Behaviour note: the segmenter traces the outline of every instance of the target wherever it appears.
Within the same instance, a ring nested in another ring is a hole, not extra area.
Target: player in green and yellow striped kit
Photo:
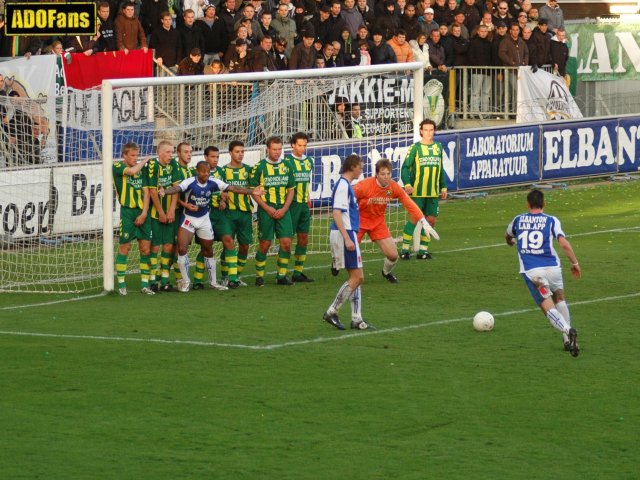
[[[253,219],[252,215],[253,203],[250,195],[236,193],[229,191],[226,208],[224,212],[232,241],[234,236],[238,241],[237,260],[237,276],[242,273],[246,264],[250,246],[253,241]],[[248,188],[251,171],[251,167],[243,163],[245,148],[241,141],[233,141],[229,143],[230,162],[224,166],[222,180],[229,185]],[[227,261],[229,268],[229,288],[235,288],[231,274],[232,262]],[[238,276],[236,285],[247,286]]]
[[[434,227],[439,211],[439,199],[447,199],[447,189],[446,176],[443,166],[443,147],[440,142],[434,141],[435,129],[435,122],[425,119],[420,124],[420,130],[421,140],[410,147],[401,169],[401,177],[405,190],[422,211],[430,225]],[[401,258],[405,260],[410,259],[410,253],[415,225],[410,219],[404,226]],[[429,239],[422,231],[420,239],[420,247],[416,259],[431,259],[432,255],[428,251]]]
[[[148,165],[148,185],[152,207],[151,212],[151,226],[152,230],[151,249],[151,277],[150,281],[152,290],[157,291],[172,291],[173,287],[169,283],[171,261],[174,254],[174,245],[177,229],[176,210],[178,195],[167,195],[161,198],[158,194],[158,186],[167,189],[172,185],[174,172],[178,165],[176,160],[172,158],[174,150],[173,143],[163,139],[157,146],[157,158],[150,161]],[[157,268],[157,255],[161,248],[160,259],[160,285],[155,284]]]
[[[128,295],[125,280],[128,256],[131,248],[131,241],[137,239],[140,253],[141,290],[143,294],[153,295],[154,293],[149,287],[149,263],[151,231],[151,221],[148,215],[149,201],[149,194],[147,186],[147,172],[143,170],[150,158],[144,159],[138,162],[139,148],[137,144],[131,142],[124,145],[122,152],[123,161],[115,162],[112,168],[113,178],[118,200],[121,206],[120,213],[120,230],[118,252],[116,258],[116,274],[120,295]]]
[[[261,185],[265,191],[264,196],[252,195],[258,206],[259,245],[256,254],[256,286],[264,286],[265,265],[268,251],[274,236],[279,239],[280,247],[278,252],[277,269],[277,285],[292,285],[291,281],[287,276],[293,230],[289,208],[293,200],[295,183],[293,173],[285,161],[280,159],[282,152],[282,140],[278,137],[269,137],[266,142],[267,156],[253,167],[249,181],[249,185],[254,187]]]
[[[292,153],[285,155],[285,161],[293,172],[295,183],[295,192],[293,201],[290,208],[293,230],[297,235],[297,241],[294,253],[295,264],[292,278],[292,282],[313,282],[314,280],[303,273],[307,250],[311,219],[309,203],[310,193],[310,184],[313,171],[313,159],[305,154],[309,138],[304,132],[296,132],[291,139]]]
[[[176,148],[177,157],[174,161],[176,166],[172,170],[172,185],[176,185],[184,180],[193,176],[196,174],[195,168],[190,167],[192,152],[192,148],[190,144],[186,142],[180,142]],[[174,274],[176,281],[182,278],[177,261],[177,232],[181,224],[184,210],[186,203],[183,198],[183,194],[178,194],[176,210],[176,238],[174,241],[174,256],[172,260],[174,268]]]

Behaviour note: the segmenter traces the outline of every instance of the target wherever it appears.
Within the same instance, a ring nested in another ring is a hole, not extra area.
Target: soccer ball
[[[481,311],[476,314],[473,319],[473,326],[475,330],[480,331],[491,331],[494,326],[494,318],[492,314],[485,311]]]

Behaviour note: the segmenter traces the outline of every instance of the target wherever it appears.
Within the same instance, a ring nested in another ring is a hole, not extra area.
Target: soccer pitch
[[[264,289],[253,288],[253,262],[247,265],[247,288],[224,292],[210,290],[142,296],[131,287],[129,296],[4,294],[0,296],[0,426],[0,468],[3,478],[87,478],[354,479],[637,478],[640,401],[636,384],[640,374],[637,358],[640,248],[640,181],[621,183],[601,182],[545,191],[548,213],[559,217],[583,269],[583,279],[572,279],[562,254],[566,294],[582,352],[577,359],[562,350],[562,338],[535,307],[518,272],[517,254],[502,239],[512,217],[526,210],[526,189],[479,198],[443,202],[437,228],[443,240],[432,243],[433,261],[399,261],[396,270],[400,283],[392,286],[381,277],[382,254],[366,254],[362,315],[379,329],[374,332],[339,332],[320,319],[346,275],[330,276],[328,255],[310,255],[307,272],[317,282],[278,288],[271,274]],[[496,322],[494,332],[478,333],[471,326],[472,315],[481,310],[493,312]],[[344,306],[340,318],[349,323],[349,306]],[[268,258],[267,269],[274,270],[275,258]]]

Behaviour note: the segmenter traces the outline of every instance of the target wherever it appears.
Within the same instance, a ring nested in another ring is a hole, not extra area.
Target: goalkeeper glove
[[[434,228],[429,224],[425,217],[419,220],[419,222],[421,225],[425,233],[428,237],[432,237],[436,239],[436,240],[440,240],[440,238],[438,234]]]

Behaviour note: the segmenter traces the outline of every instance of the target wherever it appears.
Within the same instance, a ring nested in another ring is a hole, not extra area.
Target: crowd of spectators
[[[65,38],[7,37],[0,27],[0,56],[9,57],[53,52],[53,41],[62,41],[64,50],[88,55],[110,50],[154,49],[157,62],[179,74],[210,73],[212,61],[221,61],[225,72],[246,72],[410,62],[416,60],[423,62],[426,72],[445,72],[454,67],[478,66],[554,65],[559,72],[564,72],[567,53],[563,11],[556,0],[548,0],[537,8],[528,0],[141,0],[131,1],[96,1],[99,23],[97,35],[71,36]]]

